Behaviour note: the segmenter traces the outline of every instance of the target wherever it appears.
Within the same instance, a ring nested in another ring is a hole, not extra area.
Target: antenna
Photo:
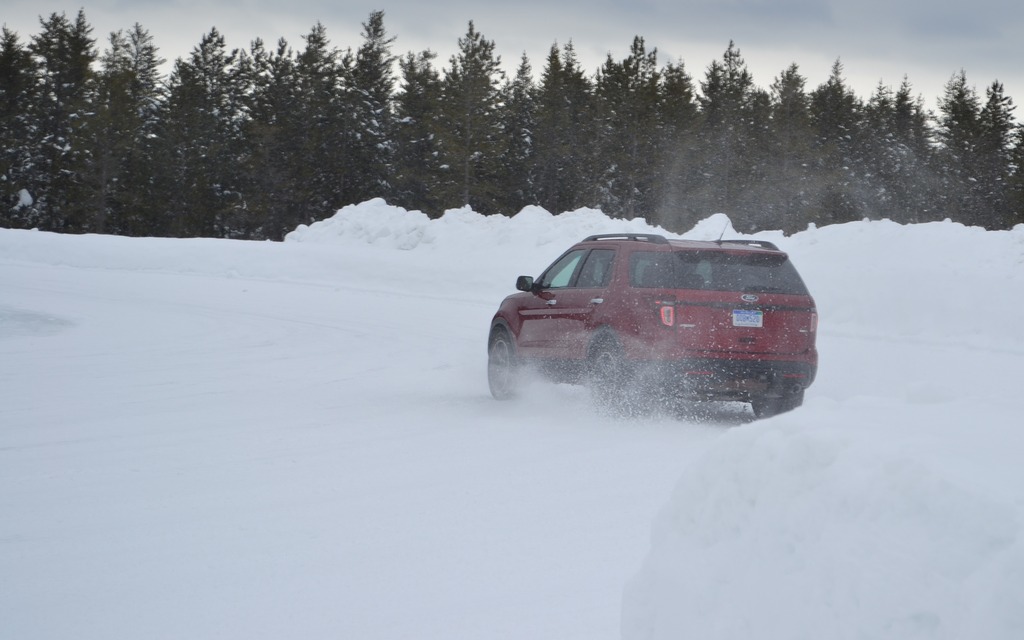
[[[727,220],[724,226],[719,238],[716,242],[720,245],[723,241],[724,235],[729,225],[729,221]]]

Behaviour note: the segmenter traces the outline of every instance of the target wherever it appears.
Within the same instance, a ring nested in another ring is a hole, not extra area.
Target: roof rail
[[[721,244],[725,243],[732,244],[740,244],[748,246],[779,251],[778,246],[771,242],[761,240],[749,239],[729,239],[727,240],[719,240],[718,243]]]
[[[606,234],[597,234],[586,237],[583,242],[603,240],[627,240],[644,241],[659,244],[668,244],[668,240],[663,236],[657,234],[635,233],[608,233]]]

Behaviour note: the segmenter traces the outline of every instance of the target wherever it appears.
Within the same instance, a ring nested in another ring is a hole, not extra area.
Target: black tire
[[[617,341],[612,336],[605,336],[598,339],[588,352],[587,373],[587,382],[596,406],[604,410],[619,414],[629,414],[628,390],[629,386],[629,372]]]
[[[493,330],[488,347],[488,381],[491,394],[496,400],[508,400],[517,396],[519,388],[519,367],[511,337],[506,329],[500,327]]]
[[[802,405],[804,398],[804,390],[802,389],[796,392],[779,397],[765,396],[751,399],[751,406],[755,416],[759,419],[769,418],[784,413],[791,411]]]

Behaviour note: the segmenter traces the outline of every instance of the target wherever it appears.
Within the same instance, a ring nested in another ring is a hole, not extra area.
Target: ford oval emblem
[[[758,301],[758,296],[753,294],[743,294],[740,298],[745,302],[752,303]]]

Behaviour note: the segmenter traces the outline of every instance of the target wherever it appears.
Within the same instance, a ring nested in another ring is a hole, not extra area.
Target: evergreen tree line
[[[229,49],[215,27],[164,77],[154,40],[141,25],[113,33],[100,54],[83,11],[73,20],[56,13],[40,21],[41,31],[25,43],[5,26],[0,46],[0,227],[130,235],[278,239],[296,226],[328,217],[342,206],[376,198],[435,217],[466,204],[482,214],[513,214],[532,203],[555,213],[593,206],[615,217],[642,217],[669,230],[682,231],[713,212],[727,212],[738,230],[781,229],[788,231],[870,217],[914,223],[945,218],[994,229],[1024,223],[1024,127],[1013,118],[1014,105],[997,80],[980,96],[961,71],[950,77],[935,113],[927,111],[906,78],[896,91],[882,83],[865,102],[849,88],[837,59],[826,82],[809,91],[796,63],[781,71],[767,90],[757,87],[734,43],[695,80],[681,61],[662,65],[638,36],[623,59],[608,58],[593,74],[584,73],[571,43],[552,47],[537,78],[524,53],[513,77],[506,77],[494,44],[470,26],[447,66],[439,69],[433,51],[393,55],[382,12],[371,12],[356,50],[332,47],[322,23],[314,25],[298,51],[282,39],[271,49],[258,39],[247,50]]]

